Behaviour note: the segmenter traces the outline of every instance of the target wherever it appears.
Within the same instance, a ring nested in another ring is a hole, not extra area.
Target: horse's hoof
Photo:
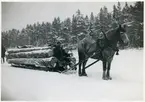
[[[106,77],[102,77],[103,80],[108,80],[108,78]]]
[[[87,74],[86,73],[82,73],[82,76],[87,76]]]
[[[109,80],[112,80],[112,77],[108,76],[105,77]]]
[[[82,76],[82,74],[80,73],[77,75]]]
[[[112,80],[112,78],[110,77],[108,77],[108,80]]]

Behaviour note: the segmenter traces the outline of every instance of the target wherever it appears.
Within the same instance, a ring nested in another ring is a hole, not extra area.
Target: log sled
[[[71,69],[74,73],[73,69],[74,71],[73,65],[77,64],[76,63],[76,59],[72,56],[71,55],[70,61],[71,59],[71,66],[68,66],[68,68],[63,68],[66,70],[60,71],[54,69],[58,66],[56,66],[58,62],[57,58],[53,57],[53,50],[51,48],[47,47],[38,47],[34,48],[22,48],[8,49],[7,52],[6,58],[8,63],[12,65],[10,66],[21,68],[30,69],[46,71],[53,71],[61,73],[65,73],[70,72]],[[61,67],[65,67],[67,66],[63,66]],[[70,54],[72,55],[74,54]]]

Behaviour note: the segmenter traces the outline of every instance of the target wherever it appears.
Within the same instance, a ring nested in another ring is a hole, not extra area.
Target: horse
[[[81,76],[87,76],[85,69],[86,69],[85,67],[88,60],[90,58],[101,60],[103,63],[103,72],[102,79],[105,80],[110,80],[112,79],[110,75],[111,62],[112,62],[114,55],[116,51],[115,49],[118,43],[120,43],[125,46],[127,46],[129,42],[128,35],[127,37],[126,30],[126,26],[118,25],[120,26],[114,29],[112,29],[105,33],[103,31],[104,37],[105,38],[101,40],[104,42],[104,47],[102,50],[99,46],[98,42],[98,38],[94,36],[95,37],[86,37],[79,42],[78,44],[78,48],[79,64],[78,75]],[[82,70],[81,68],[82,66]],[[107,73],[106,71],[107,69]]]
[[[1,62],[4,63],[5,61],[5,54],[6,50],[4,46],[2,44],[1,49],[1,60],[2,58]]]

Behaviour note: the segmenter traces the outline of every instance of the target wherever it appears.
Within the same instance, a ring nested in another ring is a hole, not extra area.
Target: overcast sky
[[[21,30],[22,28],[26,27],[27,24],[33,24],[37,22],[43,22],[41,21],[48,22],[52,22],[54,18],[59,16],[61,20],[63,20],[68,17],[72,17],[73,13],[74,15],[79,8],[81,12],[81,13],[85,15],[90,15],[91,11],[92,12],[95,14],[93,15],[97,15],[100,10],[101,7],[106,6],[108,9],[108,11],[112,11],[113,9],[113,5],[116,4],[117,6],[117,2],[89,2],[84,3],[76,2],[71,3],[71,2],[66,3],[60,2],[55,3],[49,2],[32,2],[34,3],[28,2],[24,2],[26,3],[20,2],[19,3],[13,2],[3,2],[2,5],[2,31],[4,31],[9,30],[13,28]],[[121,6],[124,6],[125,3],[123,2],[121,2]],[[134,2],[128,2],[128,4],[134,4]]]

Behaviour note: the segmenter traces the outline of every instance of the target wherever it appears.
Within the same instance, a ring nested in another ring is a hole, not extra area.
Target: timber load
[[[32,48],[20,48],[8,49],[7,51],[6,58],[8,63],[15,67],[20,67],[28,69],[34,69],[48,71],[53,70],[53,68],[55,68],[58,61],[57,58],[53,57],[53,49],[50,47],[34,47]],[[70,59],[71,61],[71,67],[74,67],[72,66],[76,63],[76,59],[73,56],[73,54],[70,55],[72,55]],[[61,64],[60,62],[59,64]]]
[[[52,67],[50,68],[54,67],[57,60],[57,59],[53,57],[53,53],[52,49],[51,49],[48,47],[38,47],[34,48],[20,48],[8,49],[7,52],[6,59],[7,57],[7,62],[13,66],[18,67],[22,67],[36,69],[36,68],[42,70],[48,70],[48,68]]]

